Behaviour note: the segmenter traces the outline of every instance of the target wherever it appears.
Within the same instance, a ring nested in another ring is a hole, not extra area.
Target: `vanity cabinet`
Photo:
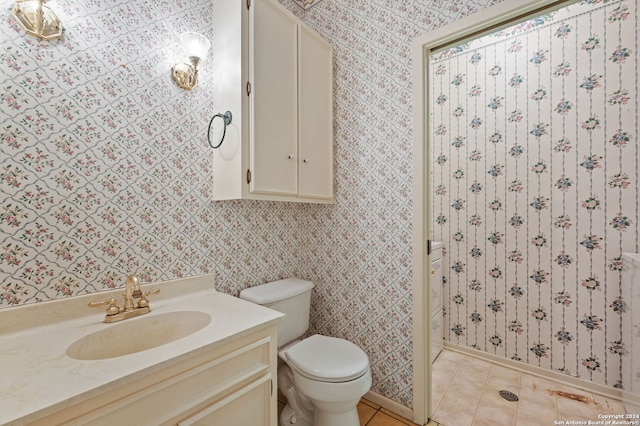
[[[217,200],[234,199],[251,199],[319,203],[334,203],[333,112],[333,49],[328,43],[275,0],[249,0],[239,12],[236,5],[224,5],[222,0],[213,3],[220,22],[213,22],[222,34],[236,34],[241,44],[241,54],[229,63],[236,63],[241,71],[240,79],[226,89],[226,93],[238,93],[241,116],[238,120],[238,133],[231,134],[237,141],[224,142],[220,149],[213,152],[213,198]],[[238,17],[239,26],[227,19]],[[234,110],[234,122],[237,115]]]
[[[277,338],[275,325],[229,342],[214,349],[203,349],[194,355],[157,366],[146,375],[126,383],[113,383],[112,389],[64,409],[33,423],[37,425],[50,425],[59,424],[104,426],[121,425],[192,425],[225,426],[231,425],[248,426],[277,426],[276,374],[277,362],[276,352]]]

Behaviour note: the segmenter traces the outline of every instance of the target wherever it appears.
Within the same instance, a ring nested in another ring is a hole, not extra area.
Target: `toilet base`
[[[279,426],[313,426],[313,420],[305,417],[299,418],[297,414],[293,408],[288,404],[284,408],[279,417]]]
[[[288,356],[288,349],[284,349],[278,354],[282,360],[278,366],[278,386],[283,395],[287,398],[287,405],[281,414],[279,420],[279,426],[360,426],[360,422],[357,407],[361,397],[371,388],[372,380],[371,373],[367,362],[367,367],[362,374],[353,379],[343,382],[329,382],[310,378],[297,370],[287,362]]]
[[[313,426],[334,426],[338,425],[345,426],[359,426],[360,424],[359,417],[356,408],[346,412],[338,413],[334,413],[320,410],[316,410],[315,415],[316,413],[315,420]]]
[[[313,420],[306,417],[299,418],[294,409],[288,404],[287,404],[280,415],[279,420],[279,426],[334,426],[338,425],[343,426],[359,426],[359,416],[356,409],[340,413],[333,413],[320,410],[315,410],[315,415]]]
[[[289,366],[282,362],[278,367],[278,385],[281,392],[286,397],[288,402],[279,417],[279,426],[313,426],[314,416],[314,407],[310,400],[305,396],[297,391],[294,384],[293,373]]]

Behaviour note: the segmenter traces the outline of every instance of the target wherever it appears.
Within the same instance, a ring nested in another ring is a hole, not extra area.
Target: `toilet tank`
[[[309,326],[310,303],[311,291],[314,285],[312,282],[303,280],[296,278],[289,278],[281,280],[267,283],[242,290],[240,294],[240,298],[275,310],[285,314],[286,318],[278,326],[278,347],[280,348],[300,337],[308,330]]]

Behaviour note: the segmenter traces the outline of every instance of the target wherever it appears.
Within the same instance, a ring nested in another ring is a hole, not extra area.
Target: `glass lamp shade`
[[[210,47],[210,42],[207,38],[200,34],[193,32],[186,32],[180,35],[180,40],[181,46],[184,52],[191,58],[196,58],[199,60],[204,60]]]
[[[19,25],[29,34],[44,40],[54,40],[60,38],[62,34],[62,24],[60,19],[53,10],[44,4],[46,0],[24,0],[20,1],[16,0],[12,10],[12,15]]]

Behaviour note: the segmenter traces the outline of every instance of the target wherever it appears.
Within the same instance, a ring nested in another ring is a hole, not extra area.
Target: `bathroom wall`
[[[489,5],[491,1],[370,1],[324,0],[306,11],[290,0],[280,1],[334,46],[335,74],[335,127],[337,174],[337,204],[329,209],[313,209],[308,247],[305,251],[305,265],[309,265],[310,276],[318,285],[313,301],[312,331],[347,338],[365,349],[373,366],[373,390],[407,407],[412,406],[412,263],[412,75],[411,48],[415,37]]]
[[[293,0],[296,4],[306,10],[316,5],[322,1],[323,0]]]
[[[201,86],[190,92],[177,88],[170,79],[170,66],[181,57],[176,35],[185,30],[195,30],[211,36],[212,13],[206,0],[187,1],[102,0],[50,2],[64,20],[65,36],[58,42],[41,42],[22,33],[8,16],[12,1],[0,0],[0,246],[0,306],[5,307],[59,298],[120,286],[128,272],[136,272],[149,282],[215,271],[220,290],[233,294],[258,283],[293,275],[314,281],[312,331],[347,338],[365,348],[372,366],[374,391],[410,408],[412,403],[411,286],[412,97],[410,48],[414,37],[494,3],[490,0],[423,0],[411,2],[324,0],[305,10],[309,2],[280,1],[335,46],[336,206],[322,206],[261,202],[212,202],[208,196],[213,183],[209,160],[214,153],[206,146],[205,127],[211,115],[223,109],[211,67],[216,51],[201,66]]]
[[[300,257],[300,220],[305,207],[283,203],[211,202],[213,152],[206,144],[206,126],[211,116],[225,108],[212,64],[217,53],[213,51],[201,66],[199,86],[190,92],[175,86],[170,75],[171,65],[183,58],[176,35],[189,30],[215,37],[211,1],[68,1],[51,3],[63,21],[64,35],[59,41],[47,42],[26,35],[9,16],[13,1],[0,0],[0,186],[0,307],[38,302],[122,286],[127,273],[136,273],[146,282],[216,272],[219,289],[234,294],[247,286],[297,274]]]
[[[618,388],[626,386],[621,371],[621,357],[629,356],[621,325],[628,320],[627,301],[621,295],[621,253],[638,251],[638,133],[640,120],[637,109],[638,53],[638,3],[628,1],[585,1],[432,57],[433,102],[433,210],[435,239],[445,241],[449,259],[444,288],[446,301],[445,338],[449,342]]]

